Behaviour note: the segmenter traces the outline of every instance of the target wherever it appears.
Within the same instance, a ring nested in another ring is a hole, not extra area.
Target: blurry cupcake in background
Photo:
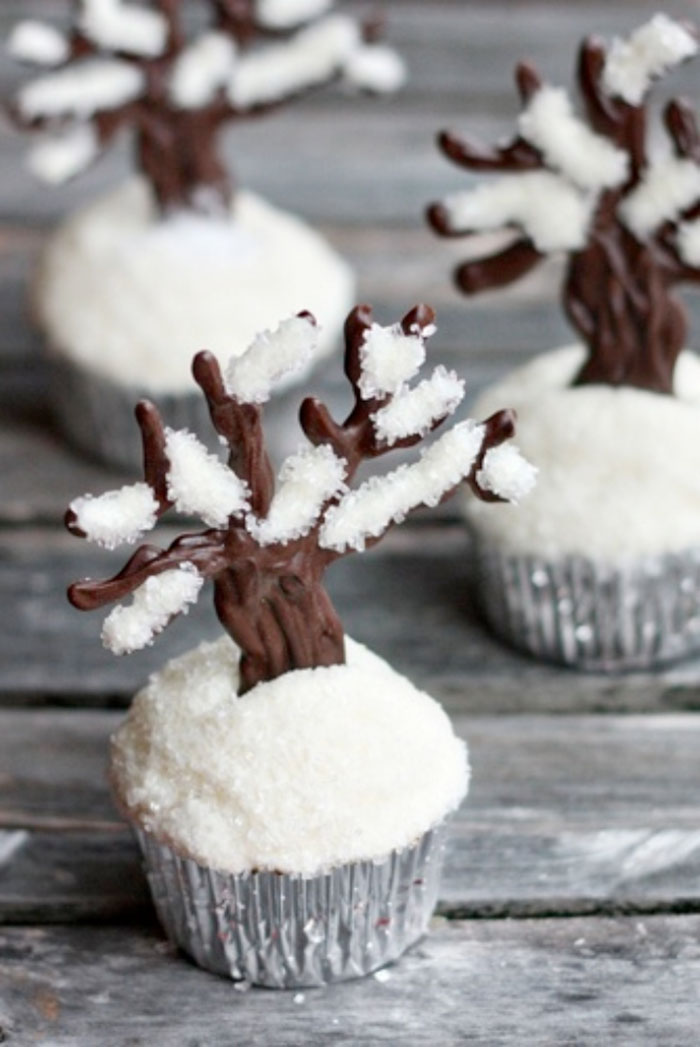
[[[236,191],[220,154],[218,141],[226,124],[263,113],[307,91],[336,80],[377,93],[393,92],[403,82],[403,66],[394,52],[374,41],[376,26],[366,29],[347,15],[332,12],[333,0],[248,0],[234,4],[199,0],[202,27],[193,35],[182,2],[134,4],[113,0],[79,0],[67,34],[39,20],[18,23],[7,42],[12,55],[44,71],[20,89],[13,108],[18,126],[37,133],[28,161],[29,171],[47,183],[58,184],[83,172],[121,130],[133,134],[137,175],[69,217],[46,244],[32,289],[33,310],[51,349],[53,399],[60,424],[74,444],[109,463],[128,466],[138,462],[138,443],[133,432],[131,406],[139,395],[158,395],[168,422],[206,431],[207,419],[189,384],[189,364],[194,344],[229,357],[242,352],[270,317],[313,307],[321,325],[316,358],[326,355],[335,344],[354,296],[354,277],[348,265],[306,224],[248,191]]]
[[[449,427],[410,462],[352,486],[357,469],[367,460],[416,446],[451,416],[464,395],[463,382],[439,365],[423,381],[413,381],[424,363],[426,338],[434,331],[432,310],[419,306],[393,327],[378,326],[367,307],[358,307],[347,319],[345,367],[353,398],[351,412],[338,424],[321,401],[305,399],[299,417],[307,443],[283,463],[276,481],[266,447],[262,409],[275,382],[306,363],[314,350],[317,326],[306,312],[259,338],[222,373],[213,354],[199,353],[192,368],[228,455],[228,465],[213,456],[191,433],[165,428],[154,404],[142,400],[137,409],[145,457],[145,482],[72,502],[66,521],[71,532],[110,548],[139,541],[169,509],[200,517],[207,529],[178,537],[167,549],[143,543],[112,580],[77,582],[68,592],[73,605],[88,611],[126,598],[106,618],[102,633],[105,646],[120,655],[144,647],[177,615],[187,611],[209,580],[224,636],[169,662],[137,696],[113,740],[111,774],[116,804],[137,831],[156,908],[168,936],[207,970],[271,988],[315,985],[364,975],[397,958],[425,932],[437,897],[447,820],[467,792],[467,752],[440,706],[369,650],[347,638],[324,586],[324,572],[336,559],[374,544],[415,507],[440,503],[466,481],[477,495],[494,501],[530,489],[534,471],[510,443],[512,415],[501,410],[480,425],[470,420]]]
[[[466,261],[456,272],[457,285],[467,294],[511,284],[553,253],[567,256],[562,301],[580,342],[537,357],[484,392],[473,409],[478,415],[503,400],[516,410],[520,448],[539,468],[537,496],[516,509],[496,505],[488,514],[474,502],[465,507],[479,563],[478,601],[494,631],[534,655],[583,668],[609,670],[653,666],[700,650],[700,359],[686,348],[686,313],[673,294],[674,284],[700,281],[700,136],[692,110],[684,101],[669,101],[663,112],[665,141],[650,148],[647,136],[648,92],[657,77],[698,54],[695,30],[659,14],[628,37],[606,47],[595,39],[583,42],[577,71],[584,116],[577,115],[564,89],[548,85],[531,65],[520,65],[515,74],[523,105],[515,140],[491,149],[447,133],[439,136],[443,152],[470,171],[503,173],[431,206],[427,217],[439,234],[451,236],[505,228],[514,230],[509,244],[495,254]]]

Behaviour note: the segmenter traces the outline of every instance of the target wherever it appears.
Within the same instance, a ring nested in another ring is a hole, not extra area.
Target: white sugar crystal
[[[388,394],[394,394],[417,373],[425,359],[425,349],[424,338],[418,333],[406,335],[398,324],[385,328],[374,322],[367,331],[360,349],[361,374],[359,382],[359,390],[363,399],[380,398]]]
[[[262,546],[277,542],[284,543],[307,534],[316,522],[324,504],[331,498],[344,490],[347,462],[336,456],[330,447],[322,445],[317,447],[307,448],[287,458],[280,471],[277,489],[266,518],[261,520],[249,517],[246,524],[249,532]]]
[[[236,52],[232,39],[223,32],[205,32],[182,52],[175,63],[170,84],[170,94],[176,105],[186,109],[194,109],[205,106],[212,101],[218,90],[225,85],[234,66]]]
[[[303,22],[312,20],[325,14],[332,6],[334,0],[256,0],[256,14],[260,24],[268,28],[277,29],[286,29],[291,28]]]
[[[328,510],[319,537],[319,546],[342,552],[349,548],[362,551],[368,539],[381,536],[391,523],[400,523],[411,510],[420,505],[434,506],[469,473],[483,442],[484,428],[469,420],[455,426],[425,451],[419,461],[411,465],[404,465],[384,476],[373,476],[358,488],[345,495],[339,503]]]
[[[193,564],[186,562],[176,568],[150,577],[134,592],[131,605],[119,605],[108,615],[103,624],[102,639],[104,646],[116,655],[127,654],[150,645],[155,636],[163,630],[175,615],[187,612],[190,605],[196,602],[204,580]]]
[[[350,53],[343,66],[343,72],[345,81],[360,89],[380,94],[387,94],[395,92],[404,85],[406,78],[405,64],[397,53],[387,46],[372,44],[357,47]]]
[[[529,494],[535,485],[538,470],[522,456],[516,445],[506,443],[490,449],[486,452],[482,465],[476,476],[476,480],[481,487],[512,503],[516,503]]]
[[[412,434],[426,435],[436,420],[452,414],[464,396],[464,382],[458,378],[455,372],[446,370],[443,366],[438,366],[430,378],[425,380],[413,389],[402,391],[387,405],[375,413],[372,418],[375,432],[380,439],[390,444]]]
[[[244,512],[248,509],[249,490],[237,474],[215,456],[209,453],[204,445],[189,431],[166,429],[166,452],[170,465],[167,476],[168,494],[178,511],[190,515],[198,515],[210,527],[225,527],[231,515]]]
[[[49,184],[59,184],[68,180],[86,169],[98,155],[99,145],[95,129],[89,124],[80,124],[60,134],[42,137],[33,143],[27,158],[28,169],[34,176]]]
[[[691,222],[681,223],[678,230],[677,239],[678,249],[682,259],[689,265],[696,267],[700,267],[700,220],[696,220]]]
[[[86,36],[103,49],[146,57],[157,57],[165,51],[168,35],[168,22],[164,15],[154,10],[117,0],[82,0],[82,11],[78,21],[79,27]]]
[[[628,165],[627,154],[613,145],[609,140],[591,130],[573,111],[569,97],[564,89],[545,85],[536,91],[519,118],[520,135],[541,151],[547,164],[559,170],[577,185],[585,189],[596,189],[615,186],[625,181]]]
[[[109,549],[113,549],[122,544],[131,544],[138,540],[142,534],[154,527],[157,517],[158,504],[149,485],[142,482],[96,496],[86,495],[76,499],[69,505],[76,517],[77,525],[85,534],[88,539]]]
[[[629,228],[639,237],[644,237],[666,220],[675,218],[680,212],[700,198],[700,167],[692,160],[668,156],[653,163],[646,171],[640,184],[623,201],[619,208],[621,216]]]
[[[99,59],[91,58],[80,61],[57,72],[40,77],[24,86],[18,93],[18,105],[21,113],[26,119],[71,115],[80,118],[86,118],[101,110],[115,109],[139,96],[144,87],[144,74],[140,69],[128,62],[118,59]]]
[[[620,97],[633,106],[641,103],[648,88],[654,79],[697,53],[699,44],[692,34],[680,23],[664,14],[658,14],[635,31],[627,40],[615,39],[608,53],[603,72],[603,86],[610,95]]]
[[[340,15],[332,15],[299,31],[286,42],[273,45],[241,58],[231,78],[228,90],[230,100],[235,107],[242,109],[278,100],[327,81],[341,71],[347,58],[358,45],[360,38],[356,23],[350,18]]]
[[[6,45],[8,52],[16,59],[37,65],[49,67],[59,65],[69,58],[69,47],[66,37],[54,27],[40,21],[28,20],[16,24],[9,35]]]
[[[282,322],[275,331],[261,332],[242,356],[231,359],[226,370],[226,381],[229,392],[241,403],[261,403],[267,400],[275,383],[308,364],[316,347],[319,330],[313,319],[306,316],[295,316]]]
[[[520,226],[542,253],[560,250],[570,250],[582,247],[585,243],[591,212],[591,201],[575,187],[560,176],[546,171],[535,171],[500,178],[480,184],[475,189],[453,194],[444,200],[450,227],[454,232],[473,232],[497,229],[514,224]]]

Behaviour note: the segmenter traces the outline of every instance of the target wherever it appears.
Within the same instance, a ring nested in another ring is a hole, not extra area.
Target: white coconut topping
[[[564,89],[545,85],[536,91],[519,117],[519,129],[521,136],[541,151],[547,163],[562,172],[575,184],[585,189],[599,189],[618,185],[626,179],[628,165],[627,154],[613,145],[609,140],[591,130],[573,111],[570,99]]]
[[[77,118],[88,118],[98,111],[118,107],[134,99],[142,92],[144,84],[144,74],[137,66],[118,58],[87,58],[53,73],[42,76],[22,87],[18,94],[18,104],[21,114],[27,119],[72,115]]]
[[[634,234],[643,238],[666,220],[675,218],[680,212],[700,198],[700,167],[692,160],[668,156],[651,164],[647,169],[638,187],[625,198],[619,208],[621,217]]]
[[[383,858],[394,849],[406,847],[457,807],[466,793],[469,775],[465,744],[454,736],[448,717],[437,703],[365,648],[346,638],[347,665],[290,672],[238,698],[237,648],[225,637],[213,644],[205,644],[166,665],[136,697],[112,744],[112,780],[122,806],[145,829],[203,865],[235,873],[257,868],[311,876],[340,863]]]
[[[164,15],[157,11],[133,4],[127,4],[120,0],[82,0],[82,11],[78,20],[78,26],[86,36],[103,49],[151,58],[161,55],[166,47],[168,35],[168,22]]]
[[[455,426],[422,453],[420,460],[410,465],[404,465],[383,476],[372,476],[358,488],[347,493],[338,504],[329,508],[319,535],[319,543],[321,547],[343,552],[347,549],[363,550],[368,539],[378,537],[393,523],[400,523],[411,510],[420,505],[434,506],[468,474],[481,447],[484,435],[484,428],[469,420]]]
[[[343,74],[346,82],[357,88],[377,94],[389,94],[398,90],[404,85],[406,78],[406,67],[400,56],[390,47],[376,44],[359,46],[349,54],[343,65]]]
[[[187,613],[190,605],[196,602],[204,580],[192,563],[184,563],[178,567],[150,577],[134,592],[131,604],[127,606],[119,605],[112,610],[103,623],[102,640],[104,646],[116,655],[128,654],[150,645],[157,634],[161,633],[174,615]]]
[[[331,498],[345,489],[347,461],[336,456],[330,447],[323,445],[317,447],[306,448],[287,458],[280,470],[277,488],[267,515],[263,520],[249,516],[246,521],[246,530],[262,545],[287,542],[307,534],[318,519],[324,504]]]
[[[517,411],[518,444],[526,458],[538,466],[537,491],[518,506],[486,505],[471,497],[465,506],[467,517],[481,535],[508,551],[542,556],[551,560],[573,553],[603,562],[618,564],[642,556],[700,547],[700,474],[696,460],[700,439],[700,358],[686,351],[680,356],[675,369],[675,396],[667,396],[623,386],[590,385],[571,388],[571,383],[583,364],[585,353],[578,345],[543,354],[512,373],[481,396],[471,410],[482,417],[507,404]]]
[[[698,50],[698,42],[685,26],[664,14],[657,14],[649,21],[636,30],[627,40],[615,39],[608,53],[603,72],[603,86],[609,94],[621,98],[633,106],[641,103],[647,90],[655,78],[696,54]]]
[[[340,15],[332,15],[298,32],[286,42],[273,45],[245,56],[237,63],[229,84],[229,97],[233,105],[244,110],[256,105],[272,102],[325,82],[341,71],[347,59],[360,42],[359,29],[351,18]]]
[[[31,174],[46,183],[56,185],[68,180],[85,170],[97,157],[99,150],[98,136],[92,124],[80,124],[58,134],[41,137],[32,144],[27,157],[27,167]]]
[[[132,544],[156,524],[158,504],[149,485],[141,482],[94,497],[89,494],[75,499],[69,506],[75,515],[77,525],[89,540],[111,550],[122,544]]]
[[[219,90],[225,86],[234,67],[236,53],[233,41],[226,33],[212,31],[204,33],[180,54],[173,68],[170,85],[170,95],[177,106],[187,109],[194,109],[205,106],[213,100]]]
[[[11,31],[6,44],[8,52],[16,59],[36,65],[50,67],[62,64],[69,56],[69,46],[66,37],[54,27],[41,21],[27,20],[16,24]]]
[[[257,18],[261,25],[273,29],[287,29],[319,17],[325,14],[332,6],[334,0],[256,0],[255,6]]]
[[[241,403],[261,403],[267,401],[275,384],[285,377],[307,366],[316,347],[318,336],[318,327],[312,317],[303,315],[292,317],[280,323],[274,331],[265,331],[258,335],[243,354],[230,360],[226,370],[226,380],[229,391]]]
[[[458,378],[455,372],[446,370],[442,365],[436,367],[431,377],[423,381],[413,389],[402,390],[389,404],[378,411],[372,416],[373,426],[378,437],[390,445],[407,436],[415,434],[424,435],[429,431],[437,420],[452,414],[464,396],[464,382]]]
[[[374,322],[366,332],[360,350],[361,375],[359,382],[359,390],[363,399],[380,398],[388,394],[397,393],[419,370],[425,359],[425,349],[424,338],[419,334],[406,335],[399,324],[385,327]]]
[[[166,429],[166,452],[170,465],[167,476],[168,497],[173,501],[176,509],[185,514],[198,516],[210,527],[225,527],[230,516],[244,512],[249,508],[248,500],[250,493],[245,483],[226,465],[207,451],[206,447],[189,431]]]
[[[558,175],[545,171],[534,171],[521,174],[507,176],[479,184],[473,189],[455,193],[445,198],[444,205],[447,209],[449,225],[454,232],[472,232],[498,229],[511,224],[519,225],[539,250],[545,253],[560,250],[570,250],[582,247],[585,243],[591,209],[591,201],[574,186]]]
[[[535,484],[538,470],[523,457],[518,447],[509,442],[490,449],[485,454],[481,469],[476,473],[476,480],[481,487],[514,504],[518,503],[531,492]]]
[[[696,267],[700,267],[700,220],[696,220],[689,222],[681,223],[678,228],[677,241],[678,248],[681,258],[689,265]]]

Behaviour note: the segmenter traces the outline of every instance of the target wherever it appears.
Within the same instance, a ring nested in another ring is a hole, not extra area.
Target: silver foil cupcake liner
[[[212,448],[216,439],[204,396],[193,385],[193,392],[179,394],[150,392],[133,386],[124,386],[96,373],[81,367],[56,352],[49,359],[49,393],[55,418],[60,429],[71,444],[85,454],[111,467],[132,471],[141,470],[142,450],[140,433],[134,417],[134,407],[142,396],[154,400],[166,425],[174,429],[187,428]],[[275,396],[266,413],[266,437],[273,457],[281,459],[295,450],[300,437],[296,418],[300,393],[291,389]]]
[[[203,968],[223,976],[270,988],[298,988],[323,985],[364,976],[395,960],[424,935],[437,900],[446,834],[445,822],[424,834],[413,846],[391,853],[383,862],[350,862],[313,878],[267,871],[234,874],[215,871],[180,855],[137,826],[136,833],[144,855],[147,876],[157,913],[168,937]]]
[[[572,555],[552,562],[538,557],[503,553],[482,540],[476,540],[477,585],[475,597],[491,629],[511,644],[543,659],[593,671],[645,669],[700,652],[700,549],[641,558],[619,567]]]

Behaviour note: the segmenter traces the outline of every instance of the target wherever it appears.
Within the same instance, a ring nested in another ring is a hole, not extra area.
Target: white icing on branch
[[[109,549],[114,549],[120,545],[134,543],[145,533],[154,527],[157,519],[158,504],[148,483],[141,482],[96,496],[86,495],[75,499],[69,507],[75,516],[75,523],[87,539]]]
[[[406,67],[399,55],[391,48],[384,45],[373,43],[360,46],[351,51],[343,66],[344,81],[353,87],[376,94],[390,94],[400,89],[406,81]]]
[[[99,150],[98,136],[91,124],[78,124],[59,134],[40,137],[33,144],[29,151],[27,162],[28,169],[36,177],[49,184],[59,184],[72,178],[87,168],[97,157]]]
[[[629,228],[639,237],[645,237],[666,220],[676,218],[680,212],[695,202],[700,196],[700,167],[693,160],[668,156],[651,164],[646,170],[640,183],[622,202],[619,209],[620,215]]]
[[[284,320],[276,330],[264,332],[257,336],[245,353],[230,360],[226,372],[226,382],[230,393],[241,403],[262,403],[269,399],[273,386],[283,378],[307,366],[310,362],[317,343],[318,329],[313,317],[306,313]]]
[[[569,97],[564,89],[546,85],[536,91],[520,115],[518,125],[521,136],[541,151],[546,164],[560,171],[575,184],[585,189],[599,189],[616,186],[625,180],[628,168],[628,155],[604,137],[591,130],[573,111]]]
[[[161,55],[166,47],[168,36],[168,22],[164,15],[157,11],[116,0],[81,0],[82,9],[78,19],[78,26],[88,38],[104,50],[151,58]]]
[[[516,446],[511,444],[504,444],[487,450],[481,468],[477,473],[476,479],[481,488],[491,492],[504,500],[517,503],[530,493],[535,485],[538,469],[526,460]]]
[[[367,332],[360,351],[361,373],[358,385],[361,396],[366,400],[397,393],[419,370],[425,359],[425,334],[417,333],[405,334],[399,325],[384,327],[374,322]]]
[[[700,268],[700,220],[696,220],[691,222],[681,223],[678,230],[677,237],[677,244],[679,253],[684,262],[696,268]]]
[[[115,58],[89,58],[54,73],[43,76],[25,85],[19,92],[18,105],[22,116],[29,121],[42,118],[65,117],[87,118],[102,110],[115,109],[138,97],[144,88],[144,74],[140,69],[128,62]]]
[[[225,86],[233,71],[236,58],[236,51],[234,43],[228,35],[220,32],[206,32],[201,35],[181,53],[174,64],[170,84],[170,94],[175,104],[186,109],[196,109],[208,105],[214,98],[219,90]]]
[[[591,200],[564,178],[551,172],[542,170],[507,176],[477,185],[474,189],[455,193],[445,198],[444,204],[450,229],[455,233],[493,230],[515,224],[523,230],[541,252],[578,249],[585,245],[591,211]]]
[[[694,35],[682,24],[664,14],[657,14],[651,20],[640,27],[626,40],[616,39],[610,48],[603,71],[603,84],[606,91],[632,105],[640,105],[654,79],[698,53],[698,42]]]
[[[183,563],[179,567],[150,577],[134,592],[131,605],[117,605],[103,622],[102,640],[105,647],[117,655],[127,654],[150,645],[156,635],[163,631],[173,617],[187,612],[190,606],[196,602],[204,581],[193,564]]]
[[[54,27],[41,21],[28,20],[16,24],[9,35],[6,45],[8,52],[16,59],[39,66],[53,67],[61,64],[69,58],[69,46],[66,37]]]
[[[391,445],[400,440],[411,435],[426,435],[438,420],[452,414],[464,396],[464,382],[458,378],[455,372],[448,371],[440,364],[430,376],[413,389],[400,391],[389,403],[374,414],[373,419],[374,428],[378,438]]]
[[[208,526],[218,528],[226,526],[231,516],[243,513],[248,510],[249,491],[247,485],[227,466],[207,451],[206,447],[189,431],[167,429],[165,451],[170,464],[167,476],[168,496],[177,510],[185,514],[198,515]]]
[[[307,448],[288,458],[280,470],[277,489],[265,519],[259,521],[250,516],[246,522],[248,533],[261,545],[284,543],[307,534],[318,520],[324,506],[329,500],[344,491],[347,462],[335,455],[329,446],[322,445],[312,448]]]
[[[271,29],[288,29],[326,14],[332,6],[334,0],[256,0],[255,6],[257,17],[261,25]]]

